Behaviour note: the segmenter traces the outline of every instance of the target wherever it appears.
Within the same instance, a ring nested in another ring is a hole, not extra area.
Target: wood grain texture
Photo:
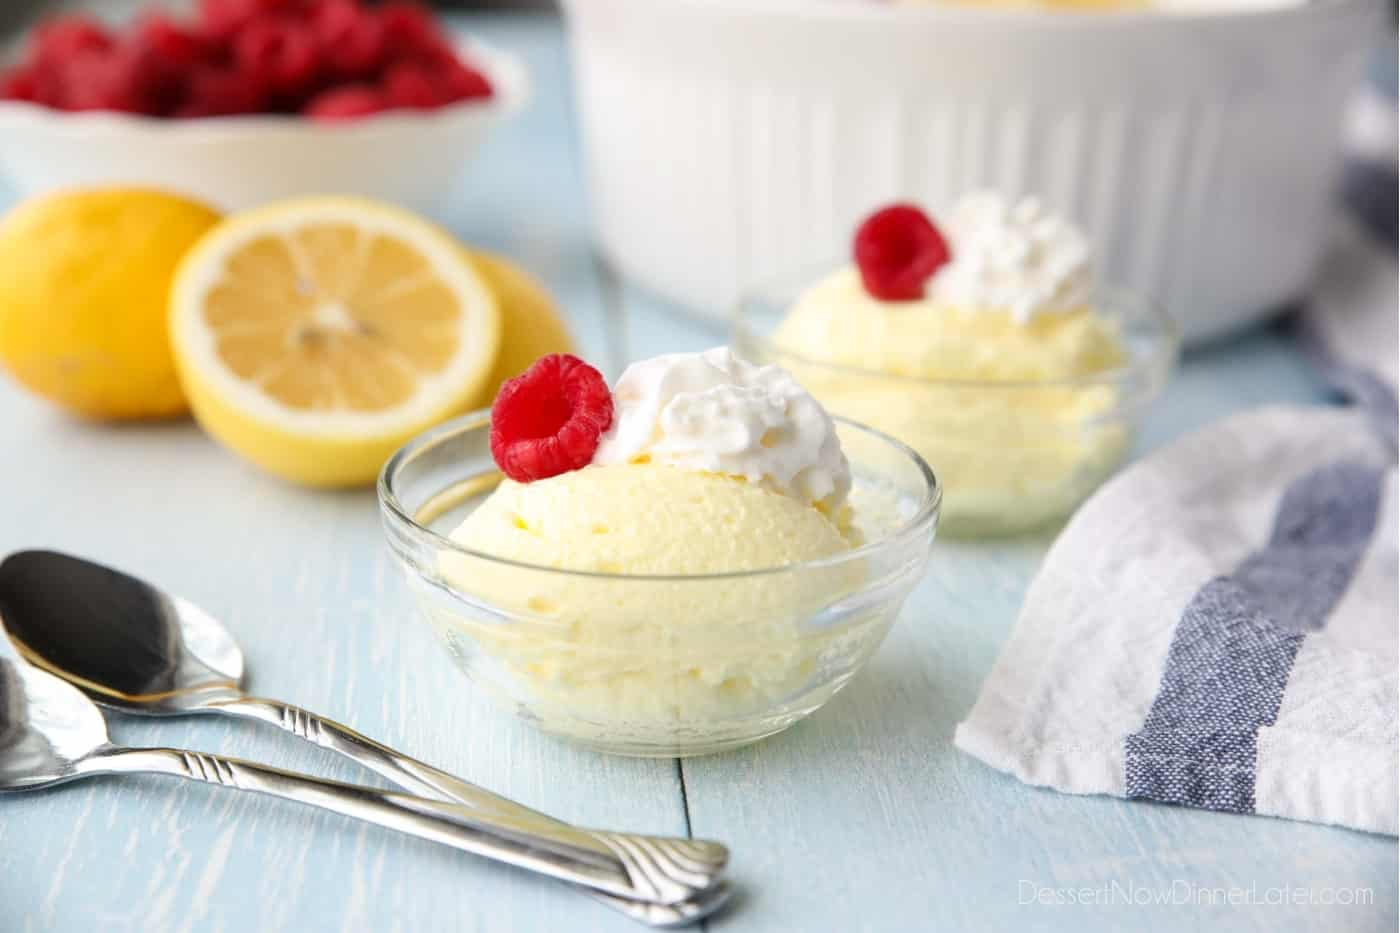
[[[953,750],[950,739],[1007,632],[1049,535],[1000,545],[938,542],[932,569],[869,669],[813,719],[749,750],[684,762],[682,787],[676,764],[607,758],[546,739],[477,701],[412,611],[382,539],[371,493],[314,494],[269,480],[220,450],[189,423],[104,429],[75,422],[1,385],[0,549],[53,546],[112,562],[192,598],[223,618],[245,646],[252,688],[323,712],[416,755],[563,818],[601,826],[680,834],[686,828],[731,843],[742,900],[709,927],[734,931],[1039,930],[1376,930],[1396,928],[1396,842],[1342,830],[1029,789]],[[560,888],[451,852],[284,803],[151,777],[100,781],[0,801],[0,931],[498,931],[633,930],[631,923]],[[523,18],[460,19],[470,30],[527,56],[536,86],[531,108],[486,145],[442,215],[459,235],[518,258],[560,297],[588,353],[614,371],[624,358],[721,344],[726,334],[609,279],[588,246],[582,170],[576,155],[561,33],[555,20]],[[1144,450],[1230,412],[1271,400],[1317,401],[1322,391],[1285,336],[1269,330],[1190,357],[1149,421]],[[1024,903],[1025,883],[1059,888],[1116,884],[1156,893],[1180,885],[1372,887],[1371,906],[1318,908],[1211,906],[1038,906]],[[117,741],[191,746],[371,784],[368,773],[275,732],[211,720],[152,722],[114,718]]]

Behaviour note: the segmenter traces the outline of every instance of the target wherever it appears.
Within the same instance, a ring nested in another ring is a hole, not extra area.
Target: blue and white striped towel
[[[1349,231],[1314,303],[1315,335],[1326,348],[1337,383],[1357,404],[1346,408],[1268,408],[1233,417],[1175,443],[1123,472],[1080,509],[1054,544],[1031,588],[1013,633],[955,740],[959,748],[1024,781],[1074,793],[1096,793],[1327,823],[1395,835],[1400,777],[1398,719],[1396,408],[1397,284],[1394,253]]]

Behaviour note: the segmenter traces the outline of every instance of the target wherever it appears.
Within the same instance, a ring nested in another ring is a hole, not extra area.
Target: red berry
[[[60,106],[73,111],[106,110],[135,113],[154,114],[161,110],[161,92],[165,79],[153,58],[131,43],[100,50],[94,49],[74,55],[55,69],[61,85]]]
[[[64,108],[71,111],[87,111],[102,110],[133,113],[141,112],[141,104],[133,90],[121,79],[113,62],[105,59],[79,59],[70,64],[65,82]]]
[[[393,65],[385,74],[383,84],[385,94],[393,108],[430,109],[446,102],[446,95],[439,89],[439,85],[434,76],[421,66],[407,63]]]
[[[138,72],[143,113],[167,117],[185,101],[191,74],[210,57],[210,45],[204,38],[186,27],[158,14],[150,14],[140,20],[122,47],[124,53],[133,59]]]
[[[343,34],[324,47],[325,58],[332,69],[339,75],[350,77],[370,77],[381,67],[384,60],[386,47],[383,32],[376,18],[368,17],[357,20],[346,29]]]
[[[346,85],[323,92],[314,97],[301,111],[314,120],[335,121],[359,118],[388,109],[391,105],[381,90],[365,85]]]
[[[204,58],[208,50],[204,39],[200,35],[165,16],[153,13],[145,16],[137,23],[135,35],[137,44],[158,59],[161,64],[173,70],[188,70]]]
[[[37,101],[39,96],[39,84],[33,69],[22,66],[0,73],[0,100]]]
[[[370,18],[354,21],[339,37],[323,44],[323,55],[325,60],[334,73],[342,77],[365,78],[373,76],[384,62],[385,44],[382,31],[377,21]]]
[[[440,79],[450,101],[491,98],[494,92],[490,81],[479,71],[459,61],[454,61],[444,69]]]
[[[40,25],[36,31],[32,55],[36,67],[45,68],[60,66],[76,55],[93,52],[103,52],[111,49],[114,43],[109,33],[96,21],[84,16],[68,16],[50,20]]]
[[[443,43],[431,14],[426,8],[410,2],[389,2],[379,9],[379,19],[383,32],[388,52],[392,57],[415,58],[418,53],[436,51]]]
[[[279,94],[294,95],[303,91],[316,79],[319,61],[316,44],[306,28],[289,20],[259,20],[246,25],[234,39],[235,61],[243,72],[261,82],[269,91]]]
[[[65,105],[66,94],[64,76],[58,68],[47,68],[31,67],[30,72],[33,79],[34,89],[34,102],[48,107],[62,109]]]
[[[208,117],[255,113],[260,111],[264,103],[264,94],[261,86],[246,75],[226,66],[208,65],[197,68],[188,76],[185,102],[174,111],[174,116],[185,118]]]
[[[896,204],[877,211],[860,224],[854,239],[854,257],[867,292],[875,298],[888,301],[916,300],[924,296],[925,284],[950,257],[950,250],[944,238],[931,221],[918,207],[907,204]]]
[[[333,34],[364,17],[372,16],[372,12],[361,6],[357,0],[304,0],[302,14],[306,20],[319,35]]]
[[[359,6],[355,0],[320,0],[310,9],[308,22],[318,44],[323,61],[332,73],[341,78],[366,79],[374,77],[384,60],[385,42],[382,26],[377,16],[370,10]]]
[[[614,406],[608,386],[599,371],[572,355],[554,354],[539,358],[525,373],[503,384],[493,404],[490,444],[494,460],[506,476],[519,482],[531,482],[582,468],[591,462],[601,437],[612,423]]]
[[[224,41],[231,39],[237,32],[247,25],[295,5],[295,0],[199,0],[200,32],[208,37]]]

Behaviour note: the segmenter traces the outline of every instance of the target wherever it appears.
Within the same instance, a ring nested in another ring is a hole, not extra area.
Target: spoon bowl
[[[245,661],[235,640],[217,620],[190,601],[165,593],[136,578],[100,564],[52,551],[19,551],[0,561],[0,617],[20,653],[29,661],[78,685],[97,703],[129,713],[149,715],[185,714],[210,704],[240,696]]]
[[[108,744],[108,734],[101,712],[75,688],[57,678],[0,656],[0,791],[37,789],[78,777],[74,764]]]

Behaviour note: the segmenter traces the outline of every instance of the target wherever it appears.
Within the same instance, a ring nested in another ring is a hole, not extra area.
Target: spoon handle
[[[567,832],[576,844],[607,854],[614,854],[613,844],[595,838],[591,831],[579,829],[387,747],[345,725],[290,704],[260,697],[243,696],[202,706],[198,710],[264,722],[350,759],[413,793],[460,804],[523,828],[544,832]],[[664,928],[689,924],[716,910],[728,897],[728,887],[716,886],[708,890],[698,902],[665,905],[592,891],[597,900],[645,924]],[[631,840],[630,834],[610,834],[613,839]]]
[[[208,704],[199,710],[252,719],[276,726],[284,731],[353,760],[399,786],[418,794],[462,804],[477,810],[531,824],[559,828],[569,825],[394,750],[344,725],[293,705],[265,698],[244,696]],[[577,830],[579,844],[598,848],[585,839],[587,832]]]
[[[587,834],[607,852],[578,846],[567,834],[542,834],[459,805],[321,779],[214,754],[165,748],[125,749],[107,746],[78,762],[79,773],[158,773],[279,797],[325,809],[608,894],[664,905],[687,903],[717,883],[728,853],[717,843],[632,836],[621,838],[601,831]]]

